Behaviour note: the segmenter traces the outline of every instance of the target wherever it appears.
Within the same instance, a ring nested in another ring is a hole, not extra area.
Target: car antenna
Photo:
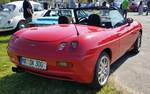
[[[79,36],[79,32],[76,26],[76,24],[74,24],[75,28],[77,32],[77,36]]]

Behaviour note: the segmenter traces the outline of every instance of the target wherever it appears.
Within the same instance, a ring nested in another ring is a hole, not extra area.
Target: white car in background
[[[25,27],[25,20],[23,16],[23,1],[13,1],[15,2],[11,2],[4,5],[2,11],[0,11],[0,32],[14,30],[18,30],[24,27]],[[31,4],[33,9],[34,15],[33,17],[39,17],[43,15],[45,15],[43,14],[47,11],[45,10],[44,9],[41,4],[33,1],[30,1]]]

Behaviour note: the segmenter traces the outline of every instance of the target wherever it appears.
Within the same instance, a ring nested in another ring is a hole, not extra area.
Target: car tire
[[[142,39],[142,33],[140,32],[137,39],[136,38],[136,43],[135,41],[134,46],[131,52],[135,54],[139,53],[141,47]]]
[[[107,54],[109,53],[103,52],[102,51],[101,55],[100,55],[95,68],[95,73],[94,80],[92,84],[92,87],[95,89],[99,89],[107,83],[109,77],[110,71],[110,61],[111,63],[110,56]]]
[[[26,23],[25,20],[20,20],[22,21],[18,21],[20,22],[18,23],[16,28],[15,31],[17,31],[21,29],[26,27]]]

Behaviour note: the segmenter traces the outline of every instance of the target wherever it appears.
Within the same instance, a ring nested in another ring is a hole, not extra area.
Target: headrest
[[[68,17],[64,16],[59,16],[58,20],[58,24],[69,24],[70,23]]]

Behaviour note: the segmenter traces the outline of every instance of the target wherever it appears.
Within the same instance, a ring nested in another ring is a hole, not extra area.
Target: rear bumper
[[[97,56],[96,54],[86,55],[80,56],[82,55],[76,56],[66,56],[64,57],[63,55],[59,56],[55,56],[52,58],[47,58],[43,59],[48,63],[48,69],[44,71],[28,67],[24,66],[19,63],[19,57],[22,56],[30,58],[39,59],[41,59],[35,54],[34,56],[29,54],[22,54],[22,52],[18,52],[16,49],[8,48],[8,54],[9,56],[11,61],[15,64],[16,64],[17,68],[19,68],[26,72],[27,72],[44,77],[49,78],[62,80],[73,81],[81,83],[91,83],[93,80],[94,73],[95,69],[95,65],[97,60]],[[66,60],[64,61],[71,62],[73,65],[74,66],[70,68],[66,68],[58,67],[56,63],[57,61],[61,61],[62,60]]]

